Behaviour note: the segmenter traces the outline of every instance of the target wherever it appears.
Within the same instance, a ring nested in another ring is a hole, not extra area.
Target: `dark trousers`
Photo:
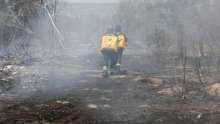
[[[110,65],[111,69],[116,69],[116,65],[115,67],[117,60],[117,53],[115,51],[111,50],[102,50],[102,53],[104,57],[104,66],[107,66],[108,68],[109,62],[110,60]]]
[[[121,48],[118,48],[117,51],[117,63],[120,64],[121,64],[121,60],[123,51],[125,49]]]

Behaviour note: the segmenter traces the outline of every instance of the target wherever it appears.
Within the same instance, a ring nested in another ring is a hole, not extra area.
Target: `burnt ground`
[[[169,71],[159,71],[160,73],[150,66],[151,61],[151,57],[145,57],[141,54],[135,54],[136,52],[127,51],[124,57],[124,64],[123,69],[128,71],[125,75],[113,76],[104,79],[101,75],[101,64],[102,56],[97,52],[88,52],[86,55],[78,51],[71,51],[67,50],[64,52],[59,52],[47,55],[45,53],[45,59],[41,61],[32,63],[25,66],[14,66],[17,73],[14,73],[15,83],[11,89],[7,91],[1,92],[0,100],[0,123],[60,123],[89,124],[93,123],[108,124],[108,123],[123,124],[133,123],[142,124],[150,123],[157,124],[186,124],[190,123],[201,124],[216,124],[220,123],[220,98],[217,96],[211,96],[207,93],[201,91],[202,87],[194,83],[187,83],[186,88],[185,99],[181,98],[182,94],[181,79],[175,79],[169,76]],[[174,80],[178,80],[176,83]]]

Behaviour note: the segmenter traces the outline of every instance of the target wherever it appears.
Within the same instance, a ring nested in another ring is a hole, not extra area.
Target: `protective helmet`
[[[117,25],[116,28],[116,32],[121,32],[121,25]]]
[[[109,34],[113,34],[114,32],[114,30],[112,26],[109,26],[107,29],[107,33]]]

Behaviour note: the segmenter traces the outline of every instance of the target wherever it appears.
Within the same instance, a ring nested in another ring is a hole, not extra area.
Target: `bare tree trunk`
[[[184,72],[183,79],[183,85],[182,98],[185,99],[186,85],[186,68],[187,56],[186,47],[183,48],[184,52],[183,57],[184,58],[183,61],[183,74]]]
[[[172,59],[173,66],[175,79],[175,84],[178,85],[177,82],[177,71],[175,61],[175,57],[170,58]]]
[[[184,57],[184,38],[182,28],[184,27],[181,25],[179,25],[177,26],[179,31],[178,32],[178,38],[177,47],[179,51],[178,52],[179,60],[180,58],[180,63],[178,64],[183,65]]]
[[[47,12],[49,18],[54,29],[52,29],[56,32],[58,39],[58,43],[60,47],[61,45],[61,48],[64,48],[64,46],[63,42],[64,38],[62,34],[61,34],[54,21],[53,15],[51,15],[49,8],[47,5],[44,5],[44,7]]]
[[[220,73],[220,59],[217,59],[217,69]]]
[[[204,46],[203,41],[200,41],[199,44],[199,48],[201,57],[204,57]]]
[[[201,76],[201,71],[200,73],[201,67],[200,60],[198,56],[198,53],[194,47],[193,54],[193,55],[195,63],[195,71],[198,79],[201,84],[202,82],[202,80],[200,74]]]

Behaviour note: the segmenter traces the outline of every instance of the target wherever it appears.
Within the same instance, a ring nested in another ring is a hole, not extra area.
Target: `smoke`
[[[173,0],[155,1],[148,0],[132,1],[127,1],[125,0],[120,2],[119,9],[117,13],[116,23],[122,23],[124,30],[128,37],[128,39],[136,42],[132,42],[132,46],[139,47],[153,53],[154,55],[154,51],[159,52],[162,48],[168,51],[161,51],[162,56],[168,56],[163,54],[164,53],[175,55],[181,57],[183,53],[183,49],[186,48],[187,50],[187,55],[192,56],[194,50],[198,53],[197,57],[202,56],[210,56],[214,57],[219,45],[218,41],[219,25],[219,18],[217,14],[219,10],[219,2],[216,0],[193,0],[177,1]],[[158,35],[158,31],[161,32]],[[164,58],[170,58],[169,56]],[[154,37],[156,34],[157,38]]]
[[[45,11],[45,8],[40,8],[39,14],[40,18],[37,22],[34,29],[34,36],[32,39],[28,39],[30,46],[26,48],[30,61],[26,65],[22,65],[22,70],[18,70],[18,74],[12,76],[15,78],[15,86],[9,91],[2,94],[1,99],[13,100],[15,99],[20,100],[28,98],[50,98],[55,97],[62,94],[66,92],[73,92],[70,90],[74,89],[74,84],[78,81],[87,78],[85,71],[91,70],[100,70],[102,61],[102,56],[100,52],[100,42],[102,34],[105,33],[108,26],[113,24],[113,20],[112,18],[116,11],[117,4],[113,3],[108,4],[102,3],[69,3],[61,2],[57,4],[57,13],[54,22],[59,30],[64,39],[62,42],[64,45],[64,49],[60,49],[58,35],[55,31],[51,21],[48,15]],[[12,47],[24,41],[22,39],[12,43]],[[13,66],[16,68],[21,68],[18,66]],[[49,8],[52,7],[48,5]]]
[[[58,3],[56,18],[54,22],[64,38],[63,43],[65,49],[56,49],[60,47],[59,35],[55,32],[47,13],[43,13],[44,9],[42,8],[40,15],[41,18],[35,26],[35,38],[27,40],[30,45],[28,49],[35,52],[30,52],[32,58],[39,58],[40,61],[29,63],[29,66],[25,66],[26,71],[17,77],[19,84],[9,93],[16,94],[27,94],[27,98],[31,92],[32,93],[43,90],[47,92],[55,93],[58,88],[61,92],[64,87],[72,86],[78,80],[85,78],[85,74],[83,70],[94,69],[99,70],[102,62],[102,56],[100,53],[100,44],[101,36],[105,33],[108,26],[114,26],[121,23],[124,32],[128,38],[128,49],[125,53],[124,63],[128,69],[138,70],[144,71],[149,65],[163,67],[170,64],[170,58],[174,57],[179,58],[183,57],[184,49],[187,49],[187,55],[192,56],[207,56],[219,57],[219,28],[220,24],[218,15],[220,2],[216,0],[187,0],[183,1],[169,0],[158,1],[146,0],[131,0],[129,1],[123,0],[119,3]],[[196,55],[191,50],[196,51]],[[20,44],[18,39],[18,44]]]

